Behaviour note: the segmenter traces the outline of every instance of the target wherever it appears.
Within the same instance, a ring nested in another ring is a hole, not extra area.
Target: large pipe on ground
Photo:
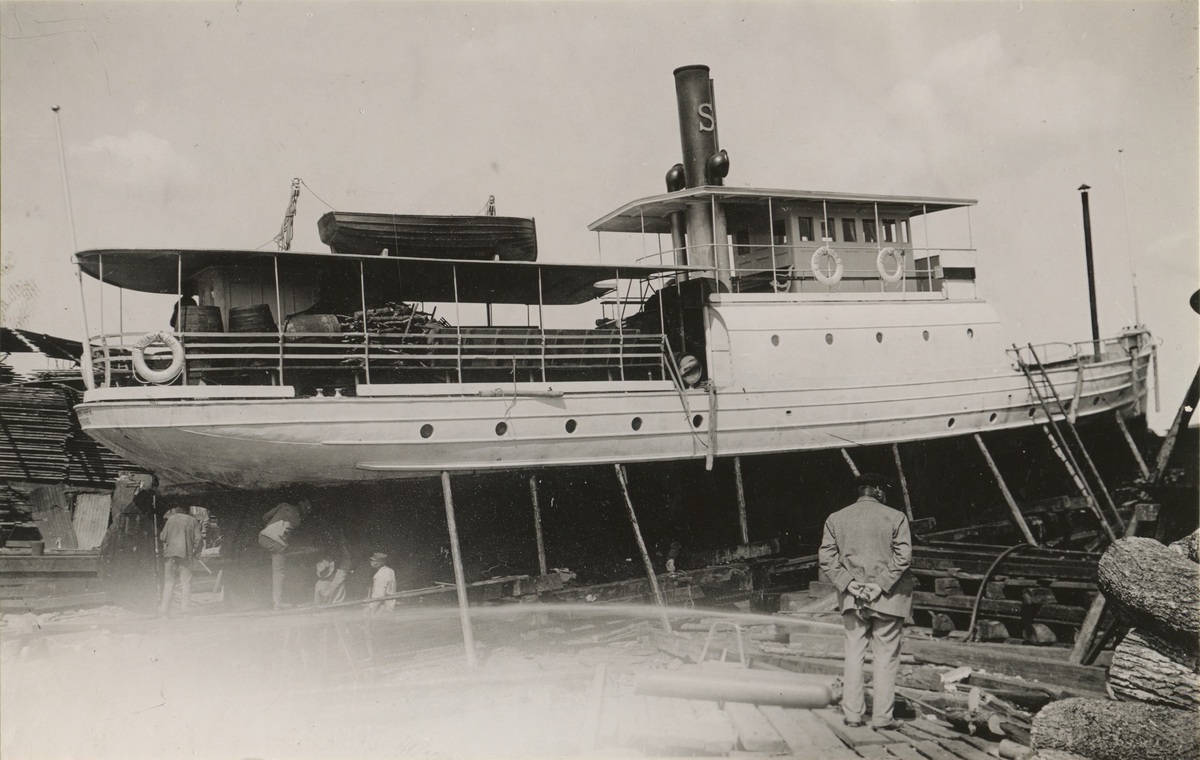
[[[828,706],[833,699],[829,684],[806,679],[803,675],[729,667],[706,666],[693,669],[640,671],[636,676],[634,694],[645,696],[655,696],[727,702],[737,702],[805,709],[820,709]]]

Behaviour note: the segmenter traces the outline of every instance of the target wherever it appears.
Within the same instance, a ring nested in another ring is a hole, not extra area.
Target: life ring
[[[878,254],[876,264],[878,273],[883,280],[888,283],[897,283],[903,278],[904,272],[904,252],[893,247],[887,247],[880,250]],[[896,268],[894,272],[889,273],[885,261],[888,257],[892,259],[896,262]]]
[[[184,350],[181,344],[171,333],[163,331],[147,333],[137,340],[132,346],[132,363],[138,375],[149,382],[162,384],[174,380],[182,371],[184,364]],[[147,366],[144,355],[144,349],[159,341],[171,350],[172,358],[170,365],[162,370],[152,370]]]
[[[815,250],[810,263],[812,272],[816,280],[823,285],[831,286],[839,282],[843,275],[844,266],[840,256],[837,252],[827,245],[823,245]],[[820,267],[821,259],[827,256],[834,262],[834,271],[832,275],[826,275]]]

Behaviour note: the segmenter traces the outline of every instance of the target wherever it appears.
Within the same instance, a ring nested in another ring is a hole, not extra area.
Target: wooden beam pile
[[[1174,549],[1149,538],[1129,537],[1114,543],[1099,561],[1098,572],[1099,587],[1122,621],[1135,626],[1116,650],[1109,676],[1109,688],[1121,702],[1083,699],[1069,700],[1044,708],[1034,721],[1033,737],[1035,747],[1072,752],[1093,760],[1139,757],[1147,760],[1200,757],[1200,734],[1196,730],[1200,707],[1200,572],[1193,536]]]
[[[1098,554],[1029,547],[1004,557],[996,564],[1004,548],[980,544],[962,544],[955,546],[914,546],[912,569],[918,583],[914,596],[914,620],[920,625],[928,625],[938,635],[967,630],[974,610],[976,619],[975,637],[991,641],[1022,640],[1041,645],[1070,641],[1086,616],[1088,607],[1097,593],[1096,570]]]

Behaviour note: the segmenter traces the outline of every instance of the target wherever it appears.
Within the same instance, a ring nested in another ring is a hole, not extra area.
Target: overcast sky
[[[1076,341],[1090,338],[1078,185],[1090,185],[1102,335],[1134,323],[1130,252],[1135,258],[1142,321],[1161,339],[1162,411],[1150,420],[1164,429],[1200,360],[1199,320],[1186,303],[1198,285],[1197,8],[1196,2],[962,2],[310,3],[240,2],[0,2],[0,229],[4,324],[78,338],[78,305],[51,105],[60,104],[79,247],[259,247],[277,233],[293,176],[338,210],[474,215],[495,194],[500,214],[536,217],[542,260],[594,263],[597,243],[585,225],[629,200],[663,192],[663,174],[680,156],[672,69],[685,64],[707,63],[716,84],[721,144],[731,155],[730,185],[976,198],[970,219],[982,290],[999,312],[1008,341]],[[321,250],[315,220],[329,208],[306,190],[300,195],[294,250]]]

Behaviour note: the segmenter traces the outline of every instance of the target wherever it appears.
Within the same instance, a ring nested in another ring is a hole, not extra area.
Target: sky
[[[1197,2],[654,2],[234,2],[0,2],[0,322],[77,339],[82,331],[52,105],[59,105],[78,247],[273,248],[293,177],[303,177],[293,250],[321,251],[315,221],[328,209],[398,213],[475,214],[493,194],[500,214],[536,217],[542,261],[627,263],[625,252],[600,252],[586,225],[630,200],[664,192],[664,173],[681,158],[672,69],[703,62],[715,80],[721,144],[732,156],[728,185],[978,199],[968,221],[982,294],[998,310],[1007,342],[1081,341],[1090,337],[1079,185],[1089,184],[1101,335],[1135,324],[1134,273],[1140,319],[1160,341],[1161,411],[1149,413],[1152,427],[1165,430],[1200,360],[1200,319],[1186,303],[1199,284]]]

